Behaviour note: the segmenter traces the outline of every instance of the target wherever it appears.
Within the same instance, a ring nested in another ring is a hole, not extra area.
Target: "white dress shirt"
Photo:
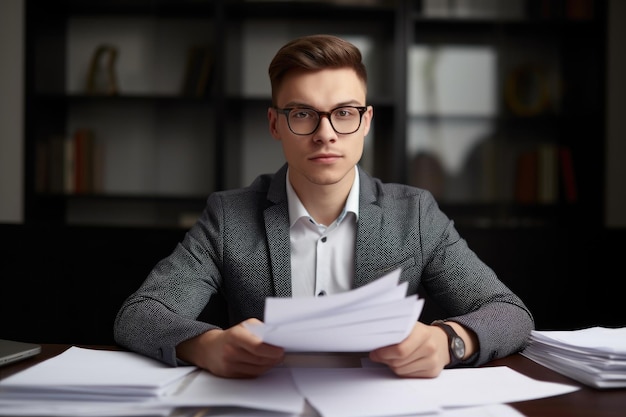
[[[318,296],[351,290],[354,277],[354,259],[356,232],[356,223],[358,219],[359,201],[359,175],[358,170],[355,166],[355,177],[345,205],[339,217],[328,226],[317,223],[309,214],[293,189],[289,181],[286,181],[290,223],[291,271],[292,296]]]

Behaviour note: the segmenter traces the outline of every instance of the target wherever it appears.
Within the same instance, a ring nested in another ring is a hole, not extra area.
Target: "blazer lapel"
[[[291,281],[290,242],[289,217],[286,190],[286,179],[287,165],[284,165],[274,176],[269,188],[267,195],[268,201],[271,203],[264,213],[265,226],[273,280],[274,292],[277,297],[288,297],[292,296]]]
[[[279,297],[290,297],[292,293],[291,280],[290,243],[288,206],[286,192],[286,177],[287,167],[285,164],[274,176],[269,188],[267,195],[270,205],[264,212],[265,223],[275,295]],[[381,262],[378,244],[383,237],[381,233],[382,210],[377,203],[376,195],[372,178],[359,168],[360,182],[359,213],[355,253],[355,275],[354,288],[364,285],[380,277],[384,271],[380,269]]]
[[[372,178],[361,169],[359,167],[360,185],[359,210],[359,217],[357,225],[357,230],[355,254],[355,269],[354,288],[362,286],[380,277],[380,256],[378,244],[383,238],[381,234],[382,211],[380,206],[377,203],[376,195]]]

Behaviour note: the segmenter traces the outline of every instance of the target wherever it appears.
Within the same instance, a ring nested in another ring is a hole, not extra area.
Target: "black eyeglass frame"
[[[321,121],[324,116],[328,119],[331,126],[336,133],[345,135],[354,133],[359,130],[362,123],[363,114],[368,110],[368,106],[339,106],[330,110],[329,112],[319,111],[313,108],[301,107],[297,107],[281,108],[274,106],[272,107],[279,113],[285,115],[289,129],[293,134],[301,136],[307,136],[316,132],[320,125]],[[292,128],[289,119],[289,113],[296,109],[301,109],[313,111],[318,114],[318,120],[316,125],[312,131],[308,133],[296,133]],[[332,122],[331,116],[334,111],[345,108],[351,108],[356,109],[359,113],[359,124],[353,131],[345,133],[346,132],[338,132]]]

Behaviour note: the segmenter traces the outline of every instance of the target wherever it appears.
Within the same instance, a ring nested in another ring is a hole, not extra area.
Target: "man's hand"
[[[430,378],[438,376],[446,365],[450,362],[449,345],[446,333],[437,326],[432,326],[417,322],[408,336],[401,343],[380,348],[369,353],[370,360],[387,365],[393,372],[402,377],[421,377]],[[475,337],[457,323],[448,322],[464,340],[466,345],[466,358],[470,356],[476,349]]]
[[[258,323],[258,319],[249,319],[226,330],[217,329],[211,330],[196,337],[180,343],[177,347],[177,356],[183,360],[205,369],[217,376],[233,378],[252,378],[258,376],[282,362],[285,349],[264,343],[246,328],[242,323]]]

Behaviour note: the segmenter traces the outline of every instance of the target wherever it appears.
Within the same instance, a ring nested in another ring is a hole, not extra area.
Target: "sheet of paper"
[[[524,415],[509,405],[503,404],[491,404],[482,406],[460,408],[444,410],[438,417],[524,417]]]
[[[36,398],[77,399],[108,400],[137,400],[164,395],[178,381],[198,368],[191,366],[171,367],[155,360],[133,352],[88,349],[73,346],[59,355],[49,359],[0,381],[0,398]]]
[[[412,379],[408,380],[409,385],[418,392],[428,392],[432,400],[446,408],[453,407],[462,407],[523,401],[549,397],[565,394],[579,390],[577,386],[535,380],[504,366],[497,367],[446,369],[435,379]]]
[[[0,399],[0,416],[9,416],[14,417],[21,416],[30,417],[34,416],[45,417],[164,417],[171,416],[173,410],[169,407],[164,407],[157,403],[153,404],[132,402],[132,403],[119,402],[77,401],[53,400],[42,401],[34,400],[8,401]]]
[[[15,417],[19,416],[62,417],[189,417],[277,417],[319,417],[316,412],[308,408],[302,413],[297,414],[287,413],[278,413],[274,411],[244,408],[240,407],[189,407],[174,410],[157,406],[147,406],[143,407],[119,405],[114,403],[82,404],[75,402],[64,402],[60,405],[46,403],[40,404],[29,402],[15,404],[10,408],[5,408],[3,403],[0,409],[0,415]],[[504,404],[493,404],[489,405],[442,410],[441,412],[419,414],[419,417],[525,417],[511,406]]]
[[[275,368],[254,379],[237,379],[221,378],[204,371],[198,371],[193,374],[188,382],[182,385],[179,390],[166,397],[161,398],[160,402],[164,405],[181,407],[194,406],[234,406],[296,414],[301,413],[305,405],[305,399],[296,388],[289,368]]]
[[[70,401],[52,398],[35,400],[4,400],[0,397],[0,416],[78,416],[109,417],[120,416],[169,416],[174,409],[188,408],[196,410],[189,416],[214,414],[223,415],[234,415],[275,416],[278,412],[284,417],[301,415],[305,409],[305,398],[296,390],[289,368],[276,368],[254,379],[234,379],[220,378],[201,370],[197,370],[186,376],[175,391],[163,396],[142,401],[130,402],[104,402],[91,400],[87,397]],[[178,410],[176,415],[184,416]]]
[[[567,331],[532,331],[532,336],[538,340],[565,348],[578,349],[599,354],[603,354],[609,356],[614,355],[619,358],[626,358],[626,327],[617,328],[591,327],[590,328]]]
[[[472,408],[560,395],[575,391],[578,387],[534,380],[505,367],[469,368],[446,370],[437,378],[427,379],[398,378],[387,368],[361,359],[364,367],[336,368],[306,367],[276,368],[255,379],[232,379],[220,378],[193,367],[171,368],[153,360],[125,352],[73,348],[63,354],[5,379],[0,386],[0,415],[83,416],[165,416],[176,408],[208,408],[208,415],[224,413],[224,407],[242,411],[242,416],[254,409],[257,414],[280,413],[286,416],[306,414],[305,398],[323,417],[364,416],[389,416],[415,414],[447,416],[449,410],[454,410],[455,417],[474,416]],[[5,391],[12,380],[20,382],[31,397],[16,397]],[[134,390],[141,387],[144,397],[114,395],[127,389]],[[99,395],[110,396],[109,401],[98,401]],[[63,381],[63,387],[53,387],[55,381]],[[467,414],[460,413],[457,408],[463,408]]]
[[[407,283],[398,284],[401,270],[397,269],[361,287],[345,292],[322,297],[300,297],[296,298],[270,297],[266,299],[264,316],[265,322],[274,325],[296,321],[316,316],[333,314],[338,311],[363,306],[397,300],[406,296]]]
[[[406,413],[430,413],[442,410],[482,406],[537,399],[575,392],[579,387],[535,380],[506,367],[464,368],[445,370],[436,378],[397,378],[385,367],[372,365],[362,368],[293,368],[294,380],[299,390],[324,417],[363,416],[388,416]]]
[[[386,368],[292,368],[295,383],[299,390],[323,417],[363,417],[409,415],[425,413],[436,413],[441,411],[439,404],[431,401],[429,392],[419,392],[412,389],[407,379],[399,378]]]
[[[283,347],[289,352],[366,352],[380,347],[398,343],[408,335],[421,313],[425,301],[413,296],[406,296],[407,282],[398,283],[401,270],[397,269],[366,285],[351,291],[322,297],[276,298],[267,298],[265,308],[265,322],[255,325],[246,325],[250,330],[266,342]]]
[[[521,354],[542,365],[585,384],[599,389],[610,388],[621,388],[626,387],[626,327],[618,328],[592,327],[583,329],[567,331],[532,331],[530,344]]]

